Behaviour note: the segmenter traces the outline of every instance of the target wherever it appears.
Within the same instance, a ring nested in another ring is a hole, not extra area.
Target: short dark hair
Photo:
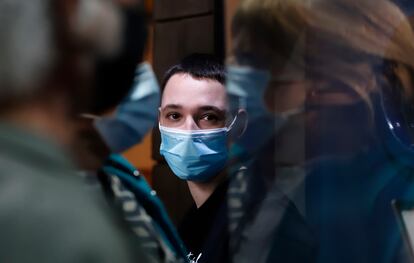
[[[213,55],[209,54],[198,53],[194,53],[190,55],[183,58],[178,64],[174,65],[168,69],[164,76],[162,84],[162,88],[164,88],[168,81],[173,75],[182,73],[183,74],[188,74],[192,77],[196,79],[208,79],[215,80],[219,82],[224,85],[225,83],[225,69],[223,63],[218,58]]]

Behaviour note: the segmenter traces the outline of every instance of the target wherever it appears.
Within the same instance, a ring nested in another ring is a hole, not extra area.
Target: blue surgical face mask
[[[227,141],[229,132],[234,122],[228,127],[223,128],[203,130],[181,130],[169,128],[159,125],[161,136],[160,154],[163,155],[174,174],[181,179],[200,182],[205,182],[210,180],[217,175],[225,167],[228,157]]]
[[[245,109],[248,115],[248,125],[244,133],[233,145],[231,149],[231,157],[243,160],[255,156],[260,149],[285,125],[291,116],[302,112],[304,109],[294,109],[278,114],[269,112],[264,101],[265,91],[269,83],[271,75],[270,72],[249,67],[227,66],[227,73],[226,87],[231,110],[233,113],[239,109]]]
[[[157,118],[157,109],[159,104],[160,96],[159,86],[154,73],[151,67],[148,63],[142,63],[137,67],[134,81],[134,85],[131,91],[116,109],[114,116],[105,117],[97,119],[94,124],[96,128],[112,152],[121,152],[140,142],[144,136],[153,126]]]

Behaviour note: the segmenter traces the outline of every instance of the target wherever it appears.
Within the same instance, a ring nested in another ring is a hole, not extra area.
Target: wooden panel
[[[154,70],[160,82],[166,70],[185,56],[194,52],[214,53],[214,19],[213,15],[206,15],[208,16],[197,17],[189,19],[185,19],[176,21],[171,21],[167,23],[156,23],[154,35]]]
[[[213,11],[214,5],[214,0],[155,0],[154,11],[154,16],[155,20],[169,19],[173,18],[177,18],[185,16],[191,16],[199,14],[204,14]]]

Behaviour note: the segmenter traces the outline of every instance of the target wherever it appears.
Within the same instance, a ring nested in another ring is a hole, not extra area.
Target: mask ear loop
[[[239,120],[239,116],[242,114],[244,114],[246,118],[245,118],[244,122],[243,120],[240,121],[244,123],[243,127],[237,136],[234,136],[238,138],[242,136],[246,130],[247,129],[248,119],[247,113],[245,110],[241,109],[240,109],[233,119],[229,126],[227,127],[227,131],[228,133],[232,131],[234,127]]]
[[[227,128],[227,132],[231,131],[233,129],[233,125],[234,126],[238,116],[237,114],[233,119],[229,126]]]

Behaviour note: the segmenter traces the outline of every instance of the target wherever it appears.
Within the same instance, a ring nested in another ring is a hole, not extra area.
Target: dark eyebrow
[[[199,110],[202,111],[214,111],[218,113],[219,114],[225,115],[227,111],[225,109],[221,109],[217,107],[208,105],[204,106],[199,107]]]
[[[167,110],[172,110],[170,109],[175,110],[182,109],[183,107],[181,105],[175,104],[168,104],[161,109],[162,111]]]

